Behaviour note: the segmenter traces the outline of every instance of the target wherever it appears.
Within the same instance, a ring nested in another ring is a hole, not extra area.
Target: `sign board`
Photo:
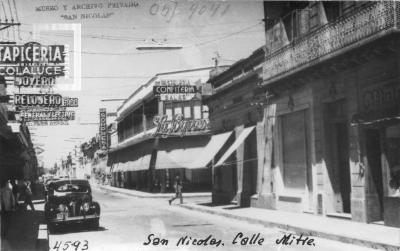
[[[18,87],[32,87],[32,88],[36,87],[40,88],[47,87],[51,87],[55,86],[56,82],[56,77],[52,76],[23,76],[21,77],[16,77],[15,80],[14,85]]]
[[[25,122],[33,121],[65,121],[74,120],[75,118],[75,111],[61,110],[25,110],[27,111],[22,111],[19,113],[22,120],[23,118]]]
[[[14,97],[14,104],[17,106],[31,106],[54,107],[77,107],[78,105],[78,99],[76,98],[62,97],[61,95],[57,94],[15,94]]]
[[[208,119],[184,119],[182,114],[176,114],[173,119],[168,121],[167,115],[159,116],[155,116],[153,121],[156,127],[155,137],[159,135],[163,137],[174,136],[184,136],[189,133],[209,130],[210,123]]]
[[[153,94],[159,97],[161,101],[185,101],[193,99],[197,93],[201,93],[201,87],[191,83],[189,80],[181,79],[180,80],[174,79],[169,80],[160,80],[156,81],[153,87]]]
[[[23,45],[0,45],[0,64],[25,63],[56,63],[56,64],[65,62],[65,45],[42,45],[36,42],[30,42]]]
[[[108,147],[107,142],[107,116],[106,109],[104,108],[100,108],[99,115],[100,120],[99,127],[99,132],[100,140],[99,138],[100,149],[103,150],[107,150]]]

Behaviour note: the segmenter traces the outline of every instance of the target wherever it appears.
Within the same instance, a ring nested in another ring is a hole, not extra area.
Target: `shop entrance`
[[[367,129],[365,135],[366,133],[366,151],[368,164],[370,173],[370,177],[372,181],[370,192],[372,195],[376,194],[378,198],[379,206],[379,213],[378,218],[373,220],[376,221],[383,220],[383,181],[381,155],[382,157],[380,134],[379,130],[375,129]]]
[[[349,142],[348,125],[346,117],[346,100],[339,100],[325,105],[325,118],[326,125],[325,127],[326,133],[327,161],[327,166],[329,177],[331,181],[333,192],[333,207],[336,213],[351,213],[351,183],[349,159]]]
[[[244,150],[243,173],[243,186],[241,198],[241,206],[246,207],[250,206],[251,196],[257,193],[257,163],[258,165],[257,156],[257,143],[256,132],[254,129],[253,131],[244,142]]]

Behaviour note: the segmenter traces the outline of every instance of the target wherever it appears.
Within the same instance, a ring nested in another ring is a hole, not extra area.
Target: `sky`
[[[263,22],[263,5],[261,1],[179,1],[168,0],[162,1],[150,0],[2,0],[4,8],[0,8],[0,18],[13,18],[21,23],[21,27],[3,31],[0,35],[3,39],[9,39],[21,44],[32,41],[36,41],[45,44],[69,44],[71,52],[71,69],[69,74],[74,75],[75,59],[72,52],[79,52],[81,59],[81,89],[74,91],[59,91],[64,96],[79,97],[79,107],[75,109],[77,118],[70,125],[30,127],[34,143],[45,150],[40,156],[46,167],[50,167],[73,150],[74,146],[82,143],[95,136],[98,131],[99,107],[107,107],[109,112],[119,105],[108,100],[126,98],[141,85],[146,83],[156,73],[205,67],[214,65],[213,58],[218,54],[220,64],[228,65],[248,56],[256,49],[266,43]],[[74,48],[73,31],[63,30],[41,31],[39,37],[34,37],[34,24],[78,24],[81,28],[81,51]],[[137,50],[136,46],[155,43],[173,44],[183,46],[181,50],[161,51],[149,51]]]

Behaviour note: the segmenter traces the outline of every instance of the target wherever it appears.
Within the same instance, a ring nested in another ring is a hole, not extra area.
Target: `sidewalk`
[[[43,251],[48,250],[48,245],[47,230],[44,217],[44,213],[41,209],[34,211],[29,210],[25,211],[21,210],[15,211],[11,218],[10,227],[7,236],[1,240],[1,251]],[[40,205],[35,204],[35,208]]]
[[[269,227],[277,227],[298,234],[302,234],[321,237],[332,240],[364,246],[372,248],[377,248],[387,250],[400,250],[400,229],[381,225],[361,223],[351,221],[319,216],[308,214],[302,214],[263,209],[255,208],[238,208],[227,205],[223,206],[212,206],[205,204],[182,204],[181,207],[192,210],[218,215],[251,223],[260,224]]]
[[[167,199],[172,197],[176,194],[172,193],[153,193],[145,192],[134,190],[122,188],[113,187],[109,185],[104,185],[96,184],[92,183],[91,185],[93,189],[98,189],[111,192],[115,192],[135,197],[142,198],[160,198]],[[183,193],[183,197],[186,198],[201,198],[208,199],[208,197],[211,201],[211,192],[204,192],[202,193]]]

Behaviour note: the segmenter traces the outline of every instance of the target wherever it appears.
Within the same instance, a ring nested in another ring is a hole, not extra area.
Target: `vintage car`
[[[52,178],[54,177],[50,178],[49,178],[44,181],[43,186],[45,201],[49,200],[48,199],[49,191],[52,190],[52,184],[60,179],[56,178]]]
[[[47,192],[48,194],[48,198],[45,204],[45,215],[50,231],[54,230],[56,226],[73,223],[86,223],[91,227],[98,228],[100,215],[100,206],[98,202],[93,201],[89,182],[87,180],[79,179],[71,179],[67,180],[59,180],[51,183]]]

